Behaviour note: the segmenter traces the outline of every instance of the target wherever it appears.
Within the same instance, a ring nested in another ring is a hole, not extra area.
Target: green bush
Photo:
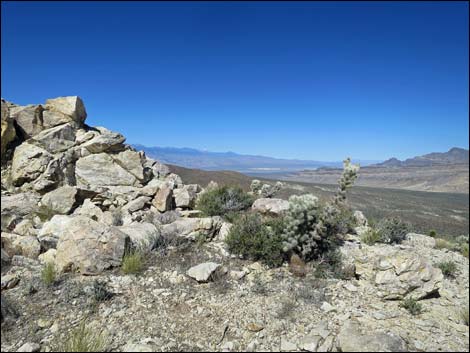
[[[100,302],[108,300],[112,298],[113,294],[109,289],[107,283],[98,280],[94,280],[92,288],[93,292],[93,298],[96,302]]]
[[[74,329],[71,333],[68,338],[57,351],[68,352],[102,352],[106,351],[107,341],[104,335],[98,330],[87,327],[85,321],[82,321],[78,328]]]
[[[49,286],[55,283],[57,274],[54,263],[52,262],[47,262],[44,266],[41,273],[41,277],[44,283],[48,286]]]
[[[203,192],[198,199],[196,207],[199,210],[206,216],[224,216],[229,213],[242,211],[248,209],[252,204],[254,200],[253,197],[244,192],[240,187],[221,186]]]
[[[444,239],[438,238],[435,241],[435,248],[438,249],[442,250],[443,249],[453,250],[454,249],[454,245],[450,242]]]
[[[414,316],[422,313],[423,309],[422,305],[416,300],[411,298],[409,298],[402,301],[399,306],[407,310],[410,314],[414,315]]]
[[[462,244],[461,247],[461,251],[462,255],[468,258],[469,258],[469,244]]]
[[[403,222],[400,218],[396,217],[382,219],[377,226],[377,230],[380,236],[381,242],[389,244],[399,244],[406,239],[407,234],[411,231],[411,226],[408,222]]]
[[[371,228],[361,236],[361,241],[364,243],[368,245],[372,245],[381,241],[381,239],[380,235],[378,231],[372,228]]]
[[[454,278],[457,271],[457,266],[455,262],[451,261],[445,261],[447,262],[442,262],[437,264],[437,266],[442,272],[445,277],[450,278]]]
[[[429,236],[435,238],[437,236],[437,232],[434,230],[430,230],[429,232]]]
[[[122,263],[121,267],[122,271],[126,274],[137,274],[141,272],[143,270],[144,266],[144,258],[141,252],[131,252],[126,254],[125,253]]]
[[[276,223],[263,223],[260,216],[256,213],[249,213],[242,215],[235,220],[225,240],[229,251],[233,254],[241,255],[245,258],[256,261],[260,260],[271,267],[280,266],[284,260],[284,256],[282,250],[282,240],[280,234],[276,233],[276,227],[283,227]]]

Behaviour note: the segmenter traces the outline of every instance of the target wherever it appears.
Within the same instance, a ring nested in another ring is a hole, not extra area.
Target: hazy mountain
[[[439,165],[460,164],[469,164],[469,150],[461,148],[454,147],[447,152],[438,152],[430,153],[425,155],[407,159],[405,161],[401,161],[395,158],[392,158],[381,163],[376,164],[372,166],[387,167],[408,167],[431,166]]]
[[[141,145],[133,145],[136,149],[145,151],[145,154],[166,164],[171,164],[188,168],[196,168],[206,170],[230,170],[248,173],[277,172],[283,172],[300,170],[305,169],[315,169],[321,167],[334,167],[338,168],[342,166],[342,161],[332,162],[325,162],[309,160],[285,159],[275,158],[263,156],[238,154],[233,152],[215,152],[205,151],[189,148],[157,147],[148,147]],[[378,161],[358,161],[364,164],[370,164]]]

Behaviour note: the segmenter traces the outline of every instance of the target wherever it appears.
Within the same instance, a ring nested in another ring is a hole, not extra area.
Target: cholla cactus
[[[337,235],[338,219],[341,218],[341,211],[346,200],[346,190],[353,185],[356,178],[359,167],[351,164],[349,158],[344,161],[344,169],[343,174],[339,182],[339,189],[331,202],[320,208],[318,198],[310,194],[298,196],[291,196],[289,199],[289,209],[286,214],[285,221],[285,227],[283,235],[283,252],[293,252],[299,254],[304,260],[308,260],[320,257],[324,253],[332,248],[339,238]]]
[[[278,181],[274,186],[267,184],[263,184],[258,180],[254,179],[256,180],[253,180],[250,187],[253,195],[259,195],[266,198],[269,198],[273,196],[278,192],[281,190],[284,185],[282,182]]]
[[[346,193],[347,189],[351,187],[354,183],[357,177],[357,174],[359,170],[360,166],[352,164],[349,157],[343,161],[343,172],[341,177],[339,181],[338,180],[339,185],[338,190],[335,195],[333,201],[337,206],[343,205],[346,200]]]

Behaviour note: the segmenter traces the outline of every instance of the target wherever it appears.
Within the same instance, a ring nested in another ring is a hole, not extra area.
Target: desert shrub
[[[369,230],[364,233],[361,237],[361,241],[366,244],[368,245],[372,245],[376,243],[380,242],[381,238],[379,232],[376,230],[372,228],[369,229]]]
[[[52,262],[47,262],[43,267],[41,273],[41,277],[44,283],[48,286],[50,286],[55,283],[57,275],[56,269],[54,263]]]
[[[152,221],[149,223],[157,224],[159,223],[164,225],[167,224],[173,223],[175,221],[179,218],[180,218],[180,214],[176,211],[171,210],[173,211],[169,211],[162,213],[152,213],[153,217]]]
[[[441,262],[437,264],[437,266],[442,272],[445,277],[450,278],[454,278],[457,271],[457,266],[455,262],[451,261],[447,261],[445,262]]]
[[[429,236],[435,238],[437,236],[437,232],[434,230],[430,230],[429,232]]]
[[[435,241],[435,248],[438,249],[442,250],[443,249],[453,250],[454,246],[452,243],[444,239],[438,238]]]
[[[418,315],[422,313],[423,309],[422,305],[415,299],[411,298],[409,298],[404,300],[398,305],[401,307],[405,309],[412,315]]]
[[[276,233],[269,224],[265,224],[257,213],[250,213],[242,215],[235,220],[225,240],[229,251],[234,254],[240,255],[248,259],[256,261],[260,260],[269,266],[273,267],[281,265],[284,259],[282,248],[282,240],[280,235]]]
[[[102,281],[96,280],[93,283],[92,290],[93,298],[96,302],[100,302],[108,300],[112,298],[113,294],[109,289],[107,283]]]
[[[399,217],[391,217],[389,218],[385,218],[380,221],[377,226],[377,230],[380,235],[380,241],[384,243],[391,244],[399,244],[406,239],[407,234],[411,231],[411,225],[407,222],[402,221]]]
[[[294,299],[290,298],[284,298],[286,299],[282,300],[280,305],[277,311],[276,312],[276,317],[281,320],[287,319],[292,317],[292,316],[295,312],[297,305],[296,301]]]
[[[141,272],[144,268],[144,258],[141,252],[135,251],[128,253],[124,255],[122,262],[121,268],[124,273],[127,274],[137,274]]]
[[[92,329],[86,325],[85,321],[82,321],[78,328],[74,329],[66,340],[57,351],[68,352],[102,352],[106,351],[107,340],[100,330]]]
[[[244,192],[240,187],[221,186],[207,191],[201,194],[197,201],[196,208],[200,210],[206,216],[217,216],[215,215],[223,216],[230,212],[237,212],[248,209],[253,204],[253,197]]]

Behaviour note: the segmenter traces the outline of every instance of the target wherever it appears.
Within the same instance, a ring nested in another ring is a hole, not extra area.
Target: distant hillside
[[[133,145],[136,149],[145,151],[148,156],[158,160],[166,164],[176,165],[188,168],[194,168],[206,170],[228,170],[237,171],[249,174],[296,171],[306,169],[315,169],[321,167],[328,167],[339,168],[343,165],[341,161],[331,162],[325,162],[310,160],[284,159],[253,155],[245,155],[232,152],[215,152],[205,151],[189,148],[155,147],[148,147],[141,145]],[[378,161],[358,161],[363,165],[369,165]]]
[[[405,161],[401,161],[395,158],[392,158],[386,161],[371,166],[386,167],[409,167],[432,166],[440,165],[459,164],[469,164],[469,150],[464,149],[455,147],[446,152],[441,153],[439,152],[430,153],[425,155],[407,159]]]

